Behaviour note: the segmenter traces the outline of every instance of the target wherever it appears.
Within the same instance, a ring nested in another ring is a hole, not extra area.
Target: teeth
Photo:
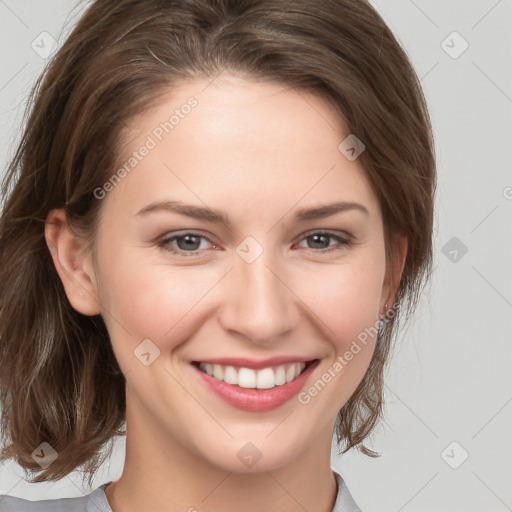
[[[295,366],[293,365],[291,365],[286,372],[286,381],[287,383],[293,380],[295,376]]]
[[[254,370],[246,368],[240,368],[238,371],[238,386],[246,388],[256,388],[256,373]]]
[[[267,389],[275,387],[275,378],[274,371],[270,368],[266,368],[257,372],[256,379],[256,387],[259,389]]]
[[[275,384],[277,385],[281,385],[286,383],[286,373],[284,367],[285,366],[280,365],[277,369],[275,373]]]
[[[226,366],[224,372],[224,379],[223,379],[226,383],[231,384],[237,385],[238,383],[238,374],[236,370],[233,366]]]
[[[218,380],[223,380],[224,376],[224,369],[221,365],[217,364],[214,364],[213,367],[213,376]]]
[[[243,367],[238,368],[216,364],[200,363],[199,368],[206,373],[218,380],[245,388],[254,389],[268,389],[288,383],[292,381],[300,375],[307,364],[300,362],[284,365],[280,365],[276,367],[269,367],[258,370]]]

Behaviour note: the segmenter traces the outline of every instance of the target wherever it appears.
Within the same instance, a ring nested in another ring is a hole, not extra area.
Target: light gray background
[[[435,131],[439,179],[436,221],[435,276],[426,292],[415,322],[402,334],[388,375],[386,421],[376,432],[373,445],[383,456],[373,460],[354,451],[341,457],[333,456],[333,464],[342,474],[359,506],[367,512],[460,511],[512,511],[512,388],[510,384],[512,299],[512,232],[510,224],[512,209],[511,137],[512,89],[512,0],[383,0],[373,2],[410,56],[424,87]],[[32,48],[30,44],[46,31],[61,42],[80,12],[70,0],[0,0],[1,117],[0,152],[2,172],[18,138],[23,104],[31,85],[46,63]],[[76,473],[56,483],[27,484],[18,465],[0,465],[0,493],[32,499],[79,496],[92,490],[81,488],[81,479]],[[124,439],[119,440],[110,466],[97,476],[93,488],[120,475],[124,461]],[[470,45],[465,52],[453,59],[464,44],[455,31]],[[459,465],[467,451],[469,456],[456,470],[449,466]],[[468,249],[464,255],[461,243]]]

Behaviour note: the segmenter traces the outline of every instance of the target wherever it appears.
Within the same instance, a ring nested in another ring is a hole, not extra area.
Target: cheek
[[[111,255],[103,267],[102,292],[100,296],[101,304],[105,312],[104,316],[115,350],[121,358],[125,352],[127,358],[142,340],[151,339],[161,351],[168,351],[179,345],[196,331],[201,323],[201,315],[205,314],[204,307],[207,302],[207,293],[221,278],[223,274],[216,271],[199,271],[197,267],[164,265],[160,262],[153,265],[151,258],[144,260],[135,252],[127,251],[123,254]]]
[[[319,319],[316,323],[322,330],[329,355],[314,381],[298,395],[298,400],[313,417],[333,418],[356,390],[369,366],[374,350],[377,333],[376,322],[378,318],[384,268],[377,259],[365,260],[359,259],[336,266],[336,270],[326,269],[316,275],[315,286],[309,288],[309,295],[304,300],[311,308]],[[306,297],[306,288],[301,293]]]
[[[382,290],[384,267],[378,259],[356,258],[352,261],[337,265],[328,266],[315,274],[314,280],[310,274],[307,279],[307,285],[300,286],[300,282],[306,282],[306,276],[299,280],[294,291],[315,314],[318,319],[317,324],[322,327],[324,333],[339,350],[345,350],[344,347],[369,327],[374,325],[378,317]]]

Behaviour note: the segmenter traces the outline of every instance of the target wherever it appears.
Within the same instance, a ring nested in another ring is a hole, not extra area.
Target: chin
[[[231,438],[226,435],[222,441],[217,437],[205,445],[203,440],[196,448],[201,457],[208,460],[211,464],[230,472],[247,474],[278,470],[292,463],[303,456],[305,450],[314,443],[318,436],[318,428],[316,433],[317,437],[302,431],[290,432],[290,424],[285,420],[279,427],[274,424],[270,429],[267,423],[264,434],[256,434],[253,427],[248,429],[247,435]]]

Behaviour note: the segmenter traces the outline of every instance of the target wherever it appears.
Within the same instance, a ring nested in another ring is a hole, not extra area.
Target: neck
[[[105,492],[113,512],[133,512],[149,509],[158,512],[179,510],[193,512],[210,510],[237,511],[294,512],[301,509],[311,512],[331,512],[336,499],[337,485],[330,467],[332,428],[325,427],[313,443],[298,456],[283,466],[258,472],[238,473],[226,470],[217,466],[175,439],[152,423],[150,415],[145,417],[138,408],[137,414],[131,414],[127,401],[127,418],[126,459],[121,477],[106,488]]]

